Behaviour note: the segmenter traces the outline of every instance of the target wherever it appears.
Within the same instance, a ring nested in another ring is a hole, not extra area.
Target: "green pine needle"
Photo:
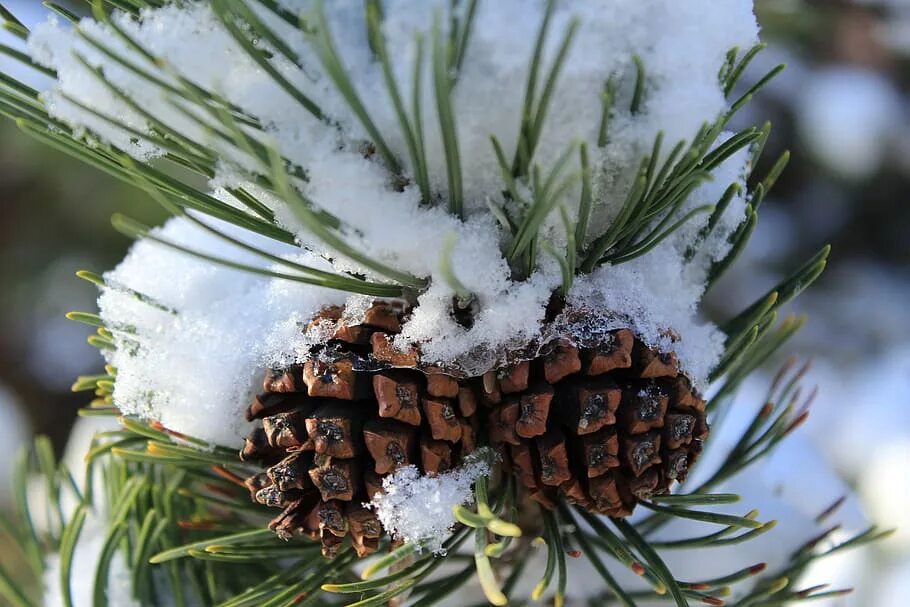
[[[314,47],[322,62],[324,69],[336,87],[339,94],[343,97],[368,133],[391,173],[400,173],[400,165],[397,159],[387,144],[379,129],[372,119],[366,106],[357,92],[355,86],[342,62],[335,45],[325,14],[322,0],[318,0],[315,4],[314,19],[314,27],[311,33],[314,43]]]
[[[630,113],[636,114],[640,112],[643,100],[646,80],[645,66],[640,56],[636,54],[632,58],[636,73],[635,84],[632,99],[630,105]]]
[[[431,37],[432,46],[431,61],[438,119],[442,136],[447,174],[449,198],[449,212],[459,218],[463,218],[464,210],[462,175],[454,108],[452,102],[453,81],[450,76],[451,67],[449,49],[445,46],[440,24],[440,17],[438,13],[434,19]]]

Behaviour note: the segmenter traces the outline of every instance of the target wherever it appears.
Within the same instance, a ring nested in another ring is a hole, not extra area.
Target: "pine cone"
[[[462,377],[439,368],[420,365],[418,352],[393,349],[390,337],[399,331],[405,311],[385,302],[375,302],[355,325],[344,321],[342,308],[326,308],[312,323],[327,323],[333,338],[312,350],[308,360],[288,368],[267,371],[262,392],[248,408],[247,419],[262,421],[246,440],[240,458],[260,461],[267,469],[246,481],[254,501],[284,510],[269,526],[283,538],[299,534],[321,539],[325,555],[335,554],[347,534],[360,557],[376,551],[383,530],[375,514],[361,506],[382,489],[381,479],[400,466],[415,465],[425,474],[436,474],[458,466],[479,442],[493,446],[501,453],[504,470],[512,470],[531,497],[547,507],[554,508],[559,494],[593,512],[619,517],[631,515],[637,500],[668,492],[671,482],[684,480],[707,434],[704,403],[678,368],[675,355],[660,353],[644,345],[628,328],[614,331],[596,347],[577,348],[568,338],[549,343],[536,358],[493,370],[480,377]]]

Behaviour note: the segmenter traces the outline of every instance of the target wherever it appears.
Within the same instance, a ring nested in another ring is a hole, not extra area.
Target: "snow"
[[[115,270],[104,275],[107,283],[128,285],[132,290],[152,295],[156,301],[174,310],[175,314],[156,308],[119,289],[105,289],[99,298],[100,312],[110,326],[129,328],[114,333],[118,349],[106,353],[109,363],[118,369],[114,399],[124,413],[155,419],[172,429],[215,443],[233,445],[249,431],[242,416],[243,404],[249,402],[266,364],[305,350],[309,345],[303,327],[322,306],[345,302],[343,293],[277,279],[263,280],[257,276],[199,261],[150,241],[138,242],[128,257]],[[173,219],[155,235],[240,261],[255,262],[251,255],[240,255],[228,245],[182,219]],[[291,258],[317,266],[324,261],[286,248]],[[273,244],[263,238],[258,238],[259,247]],[[234,228],[235,235],[254,241]],[[219,226],[230,233],[230,226]]]
[[[588,339],[594,339],[605,330],[630,326],[640,338],[663,351],[677,352],[681,368],[700,385],[704,385],[704,379],[717,361],[718,352],[722,351],[724,335],[711,323],[698,319],[696,307],[703,288],[702,283],[689,281],[678,254],[667,247],[660,247],[647,255],[617,266],[605,266],[577,281],[567,300],[569,310],[583,310],[587,312],[581,323],[574,320],[564,325],[557,318],[556,331],[573,335],[583,343]],[[684,338],[674,341],[667,329],[672,330]]]
[[[1,72],[31,86],[36,87],[42,86],[47,87],[51,85],[47,77],[29,68],[19,61],[3,53],[0,57],[0,72]],[[49,11],[43,4],[34,2],[30,0],[8,0],[2,4],[11,11],[21,23],[30,28],[36,24],[46,19]],[[0,33],[0,43],[20,51],[27,51],[26,44],[13,33],[3,29]]]
[[[92,607],[94,583],[97,564],[109,529],[109,513],[106,505],[101,505],[95,510],[89,510],[77,542],[71,568],[71,587],[73,607]],[[85,487],[87,482],[85,456],[97,434],[118,429],[115,419],[104,417],[84,417],[76,420],[70,433],[61,461],[72,474],[78,486]],[[117,551],[111,561],[106,594],[108,606],[129,607],[141,605],[132,596],[131,572],[121,551]],[[43,581],[45,592],[43,604],[47,607],[60,607],[64,604],[60,580],[60,559],[57,553],[47,554]],[[29,487],[29,500],[36,512],[48,506],[45,482],[36,476]],[[61,501],[64,513],[69,519],[82,501],[68,487],[64,486]],[[104,495],[101,475],[96,473],[93,479],[95,495]],[[48,532],[45,526],[46,516],[39,515],[34,518],[40,532]],[[173,604],[172,598],[161,595],[162,605],[168,607]]]
[[[460,467],[434,476],[422,476],[415,466],[401,467],[383,480],[383,492],[375,495],[369,504],[376,512],[385,530],[397,539],[414,544],[416,548],[428,550],[438,554],[445,553],[443,542],[448,539],[456,521],[453,511],[454,506],[468,504],[473,498],[472,486],[476,480],[490,473],[490,462],[492,455],[488,450],[481,450],[468,457]]]
[[[103,549],[107,532],[107,524],[91,513],[87,518],[76,546],[72,562],[71,577],[71,593],[73,607],[89,607],[93,605],[93,596],[96,568]],[[132,574],[121,551],[117,551],[111,561],[106,596],[108,605],[120,607],[138,607],[141,603],[132,596]],[[44,575],[45,594],[44,599],[44,607],[57,607],[65,605],[60,580],[60,559],[58,553],[48,555]]]
[[[206,2],[185,2],[145,11],[141,21],[115,14],[115,23],[159,59],[155,64],[129,48],[110,26],[85,19],[74,29],[52,19],[34,29],[28,44],[35,60],[58,71],[58,81],[42,93],[52,116],[146,161],[162,154],[151,139],[138,138],[73,104],[71,98],[146,134],[151,116],[157,131],[173,131],[218,155],[217,173],[210,185],[216,197],[227,198],[223,188],[239,185],[256,194],[299,239],[299,250],[243,235],[264,249],[379,280],[386,279],[323,243],[304,226],[290,204],[262,191],[250,179],[268,168],[200,124],[212,116],[187,117],[187,99],[149,82],[88,44],[82,36],[98,40],[171,87],[182,77],[221,95],[264,125],[246,131],[304,169],[309,180],[294,183],[304,196],[339,219],[344,240],[381,263],[430,282],[394,345],[419,347],[423,361],[480,374],[554,331],[543,323],[545,306],[560,282],[559,266],[546,255],[528,281],[516,282],[502,253],[504,235],[486,204],[501,201],[502,180],[489,139],[495,134],[509,157],[514,152],[531,54],[545,3],[505,0],[481,3],[453,98],[464,189],[465,221],[446,213],[447,176],[429,63],[424,56],[420,97],[433,205],[423,206],[415,183],[396,189],[379,159],[363,157],[365,131],[324,70],[311,40],[264,10],[262,16],[296,53],[302,68],[277,55],[273,65],[332,118],[322,122],[291,97],[235,43]],[[577,0],[557,3],[543,55],[544,75],[573,16],[580,24],[559,79],[534,158],[545,174],[569,146],[587,141],[591,161],[594,202],[589,237],[603,232],[623,201],[642,155],[648,152],[658,131],[665,135],[664,153],[725,111],[727,104],[716,75],[730,47],[749,48],[758,38],[751,0],[673,2],[669,0]],[[139,243],[109,278],[175,308],[177,315],[164,313],[115,290],[106,290],[99,303],[106,323],[133,329],[116,335],[120,351],[108,356],[119,371],[114,400],[125,412],[155,418],[173,429],[231,445],[245,432],[241,414],[262,366],[299,359],[316,338],[300,329],[321,306],[345,301],[339,293],[239,273],[192,260],[150,243]],[[606,266],[577,280],[567,300],[588,315],[587,323],[562,326],[581,342],[614,326],[631,326],[648,344],[677,352],[682,369],[701,385],[722,351],[722,334],[697,314],[708,266],[728,250],[727,238],[742,219],[746,199],[738,197],[690,264],[683,256],[707,217],[704,213],[643,258],[617,266]],[[341,59],[380,132],[409,177],[412,171],[406,145],[379,66],[367,45],[362,2],[327,2],[326,16]],[[385,3],[387,48],[404,99],[411,100],[417,34],[427,43],[437,9],[450,3],[392,0]],[[733,156],[690,197],[682,211],[717,202],[729,184],[744,179],[746,152]],[[450,257],[457,279],[474,294],[475,323],[463,328],[452,316],[452,288],[443,277],[441,256],[451,236],[456,243]],[[177,219],[161,229],[169,239],[234,259],[247,259]],[[597,147],[603,86],[611,76],[619,83],[607,146]],[[646,70],[645,99],[638,114],[629,109],[635,77],[632,55],[639,54]],[[555,213],[546,220],[542,234],[560,250],[566,243]],[[142,108],[124,102],[80,62],[79,55]],[[572,215],[580,198],[577,183],[564,202]],[[311,2],[287,1],[288,8],[312,10]],[[668,328],[681,339],[668,340]]]
[[[521,0],[483,1],[454,95],[467,215],[463,224],[435,207],[421,207],[415,185],[396,191],[378,162],[361,157],[361,143],[367,134],[330,83],[309,42],[266,13],[262,14],[301,57],[302,71],[279,57],[274,64],[333,117],[332,127],[314,118],[275,84],[230,38],[203,2],[185,2],[146,12],[141,24],[118,15],[116,22],[162,60],[161,68],[128,51],[110,28],[85,19],[79,28],[171,84],[176,73],[221,94],[264,124],[264,133],[249,131],[307,170],[310,181],[296,184],[305,195],[343,221],[345,238],[376,259],[432,282],[395,343],[420,345],[423,359],[479,373],[533,341],[567,333],[583,343],[619,326],[630,326],[649,344],[677,352],[683,369],[698,382],[705,378],[722,348],[722,334],[698,315],[706,268],[727,251],[726,239],[742,219],[746,198],[738,196],[692,264],[683,262],[686,248],[707,217],[698,217],[644,258],[579,277],[568,298],[571,311],[585,310],[583,320],[567,314],[545,327],[544,306],[560,280],[558,268],[547,258],[527,282],[513,282],[499,250],[503,236],[485,206],[498,199],[502,185],[489,142],[492,133],[513,153],[529,57],[544,3]],[[370,302],[365,298],[237,272],[195,260],[142,241],[107,279],[147,294],[178,312],[165,313],[115,289],[106,289],[99,300],[103,318],[117,329],[118,352],[106,354],[118,370],[115,400],[124,412],[157,419],[173,429],[231,446],[248,430],[241,414],[265,366],[298,361],[321,336],[303,331],[312,314],[325,305],[346,303],[352,316]],[[570,144],[586,140],[592,159],[594,200],[591,235],[605,229],[625,195],[640,157],[662,129],[666,151],[726,108],[715,75],[728,47],[749,48],[758,35],[750,0],[568,0],[559,3],[543,57],[549,66],[571,14],[580,17],[580,26],[560,80],[535,158],[545,172]],[[314,265],[352,270],[382,279],[315,240],[285,203],[249,184],[250,172],[265,168],[184,115],[180,101],[89,47],[70,27],[51,21],[34,29],[29,45],[35,59],[58,70],[59,81],[39,84],[52,115],[145,161],[161,154],[152,142],[133,137],[66,100],[70,97],[146,133],[147,118],[114,95],[72,55],[78,52],[160,123],[217,153],[221,160],[210,186],[217,198],[228,197],[221,188],[242,185],[259,196],[313,253],[219,226],[269,251]],[[687,551],[674,554],[671,566],[683,577],[706,577],[758,561],[776,561],[812,533],[812,515],[848,488],[822,471],[812,448],[800,440],[729,489],[747,494],[743,505],[763,505],[762,519],[781,517],[783,531],[705,558]],[[906,502],[906,490],[887,481],[908,448],[895,437],[906,422],[877,427],[874,420],[889,419],[902,396],[894,377],[906,377],[906,347],[868,363],[850,379],[857,387],[840,391],[834,440],[823,441],[869,495],[869,510],[894,520],[894,504]],[[817,156],[846,175],[862,175],[878,166],[882,151],[873,140],[885,124],[897,123],[892,92],[865,74],[841,70],[810,79],[805,68],[775,83],[806,104],[799,123]],[[485,471],[469,468],[428,479],[406,468],[392,479],[377,507],[404,538],[435,547],[452,523],[451,505],[470,500],[470,483]],[[347,69],[407,176],[414,172],[376,62],[365,45],[361,2],[328,1],[328,20]],[[387,0],[385,31],[403,97],[410,98],[416,32],[428,33],[435,10],[446,1]],[[448,187],[429,69],[424,69],[421,96],[433,194],[445,201]],[[450,316],[452,291],[440,275],[442,243],[453,233],[455,274],[476,296],[477,317],[470,330]],[[689,198],[683,211],[717,201],[730,182],[741,182],[746,160],[744,151],[726,163]],[[255,262],[181,220],[172,220],[157,233],[177,242],[240,261]],[[612,75],[620,83],[607,147],[595,146],[603,82]],[[647,73],[645,104],[638,115],[627,111],[633,83],[632,53],[640,54]],[[581,559],[572,560],[570,591],[584,597],[603,585]],[[104,530],[94,523],[85,531],[82,563],[92,563]],[[559,248],[564,244],[557,217],[548,219],[544,234]],[[904,566],[881,605],[900,604]],[[312,8],[306,0],[279,0],[291,9]],[[565,200],[572,213],[579,193],[572,189]],[[694,475],[710,469],[710,449]],[[76,572],[77,582],[93,579],[88,569]],[[869,462],[882,473],[864,476]],[[851,502],[854,530],[860,516]],[[850,457],[871,448],[868,458]],[[893,540],[906,547],[906,533]]]

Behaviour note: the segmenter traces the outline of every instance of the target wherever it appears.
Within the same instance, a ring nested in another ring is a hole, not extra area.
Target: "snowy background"
[[[754,239],[742,262],[715,291],[712,307],[720,317],[742,307],[827,241],[834,245],[828,272],[816,288],[790,307],[810,313],[812,319],[790,348],[815,358],[813,379],[822,389],[810,422],[762,473],[764,482],[780,496],[798,502],[805,490],[834,498],[842,488],[838,479],[823,472],[829,466],[857,492],[856,513],[861,507],[869,518],[901,529],[892,538],[873,549],[831,561],[814,575],[821,580],[860,587],[861,591],[832,605],[903,607],[910,584],[910,325],[907,312],[910,290],[910,103],[910,0],[800,2],[796,0],[759,0],[759,18],[768,47],[753,67],[753,78],[778,62],[790,66],[740,120],[756,124],[770,118],[775,126],[765,158],[774,159],[785,147],[794,151],[794,160],[765,205]],[[9,451],[35,431],[50,435],[61,449],[82,398],[66,391],[76,374],[97,371],[98,357],[84,342],[84,328],[62,318],[65,311],[92,308],[95,291],[72,275],[79,268],[111,268],[122,256],[128,243],[108,228],[108,216],[116,210],[150,223],[157,218],[137,193],[25,139],[6,122],[0,128],[0,270],[6,279],[0,294],[0,437]],[[41,19],[42,8],[37,0],[6,2],[28,25]],[[756,378],[741,397],[743,408],[755,405],[767,383]],[[6,472],[0,464],[0,483],[5,487]]]

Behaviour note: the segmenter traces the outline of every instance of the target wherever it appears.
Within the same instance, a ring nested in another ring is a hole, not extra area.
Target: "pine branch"
[[[157,567],[183,562],[185,575],[200,576],[209,562],[240,563],[268,572],[268,562],[283,561],[281,581],[272,573],[235,594],[235,605],[251,598],[283,605],[304,588],[316,588],[331,570],[337,575],[353,562],[348,550],[329,562],[317,557],[318,543],[279,542],[272,532],[262,526],[238,528],[231,513],[245,512],[248,518],[268,515],[245,498],[247,491],[233,471],[243,470],[230,449],[210,445],[131,418],[122,418],[122,429],[109,434],[91,453],[89,463],[104,462],[104,470],[136,469],[128,482],[114,489],[113,514],[105,551],[109,558],[117,546],[126,541],[132,554],[147,554],[151,564],[133,570],[135,589],[152,588],[148,583]],[[565,505],[560,505],[564,525],[545,516],[553,569],[545,571],[540,593],[556,573],[559,587],[566,583],[559,542],[576,541],[622,603],[634,606],[637,593],[626,593],[609,574],[597,552],[604,551],[649,580],[658,592],[669,591],[678,605],[686,605],[690,599],[711,602],[717,589],[760,575],[765,570],[760,564],[710,580],[687,582],[675,580],[660,560],[657,550],[707,548],[746,541],[770,530],[774,524],[755,522],[753,513],[743,517],[693,510],[691,506],[734,503],[737,496],[708,493],[710,487],[741,471],[799,425],[805,405],[794,406],[798,381],[806,369],[780,373],[769,398],[784,413],[775,417],[775,408],[764,408],[715,475],[701,487],[685,495],[661,497],[644,504],[656,514],[633,527],[619,518],[612,521],[625,541],[606,528],[605,523],[582,510],[575,511],[593,528],[593,535],[572,524]],[[488,543],[486,532],[512,537],[521,533],[512,522],[500,518],[503,513],[515,513],[512,489],[498,490],[491,501],[484,479],[476,487],[477,512],[462,509],[456,514],[466,526],[447,542],[451,554],[475,532],[475,559],[483,576],[489,559],[509,555]],[[429,578],[446,559],[426,555],[384,577],[374,579],[374,573],[411,556],[414,547],[402,546],[364,570],[371,583],[330,583],[324,592],[372,593],[363,604],[377,604],[413,588]],[[186,544],[170,533],[167,520],[139,505],[149,490],[167,497],[172,508],[189,507],[198,514],[182,527],[200,538]],[[678,517],[699,520],[720,526],[718,531],[703,537],[659,543],[646,539],[657,523]],[[794,576],[815,559],[883,537],[871,531],[823,553],[811,551],[817,541],[795,553],[785,572]],[[761,583],[737,605],[747,606],[759,599],[797,600],[818,594],[787,585]],[[87,512],[84,506],[71,515],[59,509],[63,563],[71,556],[71,548]],[[440,598],[468,579],[465,574],[440,586],[422,586],[417,604]],[[115,370],[112,374],[82,378],[75,388],[106,394],[114,387]],[[49,462],[46,448],[40,460],[52,495],[62,495],[64,482]],[[493,585],[492,577],[484,583],[490,599],[501,603],[507,586]],[[96,593],[105,586],[109,561],[106,557],[96,571]],[[150,480],[159,476],[172,480],[163,488]],[[244,587],[225,581],[225,590]],[[69,568],[63,567],[61,575],[68,581]],[[215,598],[202,589],[199,596]],[[296,566],[301,573],[291,576]],[[295,578],[304,580],[286,585]]]
[[[285,607],[336,602],[332,595],[350,595],[358,607],[408,600],[417,605],[432,605],[470,583],[478,583],[489,602],[498,606],[526,599],[514,591],[528,561],[529,537],[543,536],[548,558],[531,598],[537,601],[553,588],[555,605],[562,605],[569,582],[567,552],[578,546],[619,604],[634,607],[639,599],[663,598],[683,607],[695,602],[718,606],[735,585],[758,579],[734,604],[749,607],[837,596],[843,591],[798,587],[798,579],[815,560],[880,539],[886,534],[872,528],[824,551],[817,548],[828,532],[795,552],[786,564],[757,564],[706,580],[679,580],[665,563],[665,550],[705,550],[744,543],[773,530],[775,521],[759,521],[755,510],[738,515],[700,508],[736,503],[738,496],[713,491],[771,453],[805,421],[814,393],[804,394],[798,386],[807,368],[790,365],[777,377],[767,401],[709,479],[681,494],[635,498],[650,514],[639,521],[596,516],[558,493],[539,518],[520,517],[527,492],[512,475],[481,477],[473,484],[474,507],[456,506],[445,557],[415,552],[422,546],[382,540],[356,582],[354,549],[346,546],[324,559],[320,542],[303,536],[284,542],[268,527],[273,512],[250,497],[256,467],[237,458],[236,450],[172,431],[157,423],[123,416],[115,397],[118,369],[78,378],[72,388],[95,396],[79,415],[117,416],[120,427],[97,437],[88,451],[86,480],[80,487],[42,438],[17,469],[15,522],[0,518],[0,529],[20,546],[32,580],[22,583],[0,570],[0,594],[18,607],[34,605],[47,554],[60,555],[59,582],[66,605],[71,605],[76,549],[81,534],[100,525],[104,532],[99,563],[92,575],[92,604],[104,605],[115,557],[125,560],[134,596],[143,605],[159,604],[167,596],[179,604]],[[129,119],[94,107],[90,101],[64,92],[60,98],[129,139],[154,146],[164,161],[211,180],[224,164],[243,177],[229,192],[239,205],[229,204],[160,168],[134,160],[127,151],[50,116],[38,92],[8,76],[0,75],[0,111],[31,135],[141,189],[166,210],[234,247],[288,271],[231,261],[162,236],[160,232],[117,214],[112,221],[119,231],[212,263],[263,276],[383,298],[416,298],[431,282],[383,262],[357,245],[354,232],[307,192],[308,171],[282,155],[260,118],[179,72],[135,39],[107,10],[119,9],[141,20],[141,9],[163,6],[158,0],[97,0],[88,2],[96,19],[126,48],[125,52],[77,28],[78,38],[112,65],[161,92],[173,111],[199,128],[189,133],[148,108],[84,55],[75,55],[86,74],[128,111]],[[720,140],[732,116],[783,68],[777,67],[734,99],[745,69],[762,47],[730,51],[719,73],[720,90],[732,101],[727,112],[666,152],[662,133],[631,169],[633,178],[612,222],[593,233],[595,159],[589,158],[589,146],[609,147],[611,120],[620,115],[643,116],[650,92],[647,67],[639,54],[630,55],[630,74],[613,74],[604,82],[596,142],[572,142],[548,167],[536,160],[579,23],[570,19],[548,63],[544,57],[556,3],[548,0],[531,53],[515,150],[509,156],[495,136],[490,139],[502,181],[502,192],[491,192],[487,204],[504,231],[503,254],[518,281],[535,276],[541,250],[555,259],[561,274],[560,296],[569,296],[577,276],[647,255],[699,215],[708,217],[684,256],[691,264],[743,191],[740,182],[729,184],[716,205],[688,205],[693,193],[735,155],[746,154],[755,165],[771,129],[746,128]],[[338,121],[306,88],[303,51],[281,32],[290,27],[310,45],[336,95],[364,129],[393,190],[416,184],[424,207],[444,199],[451,215],[464,220],[468,208],[454,94],[467,61],[478,1],[451,2],[447,15],[436,13],[428,38],[416,38],[409,104],[398,85],[398,58],[390,54],[381,0],[365,4],[366,41],[373,53],[405,147],[411,175],[396,154],[338,49],[322,2],[308,15],[298,15],[273,0],[213,0],[210,5],[224,33],[284,94],[348,145]],[[781,307],[814,281],[826,267],[827,247],[722,327],[729,339],[711,378],[722,382],[707,408],[718,425],[737,386],[799,329],[804,319],[776,320]],[[298,236],[279,224],[269,195],[288,206],[308,235],[380,280],[310,267],[251,245],[202,219],[203,214],[299,249]],[[730,237],[729,252],[710,269],[708,288],[733,264],[755,227],[762,202],[788,162],[786,153],[750,193],[742,224]],[[422,116],[423,71],[428,59],[444,158],[447,189],[433,192]],[[68,317],[96,328],[88,343],[108,352],[136,352],[144,346],[136,331],[89,312],[73,312]],[[465,308],[476,302],[453,261],[454,237],[442,244],[438,274]],[[80,277],[174,316],[177,312],[148,295],[89,272]],[[654,532],[672,521],[698,521],[713,530],[669,541],[653,540]],[[43,480],[46,502],[40,510],[30,503],[25,486],[35,470]],[[650,590],[629,591],[610,572],[618,565],[640,576]],[[47,76],[57,76],[17,49],[0,46],[0,52]],[[4,27],[21,38],[30,32],[1,5]],[[465,568],[447,576],[438,571],[448,559],[465,560]],[[616,107],[620,83],[632,87],[629,106]],[[554,212],[559,213],[558,237],[546,231]],[[66,20],[75,18],[66,8],[53,6]],[[93,494],[99,477],[105,491]],[[577,216],[569,211],[577,194]]]

